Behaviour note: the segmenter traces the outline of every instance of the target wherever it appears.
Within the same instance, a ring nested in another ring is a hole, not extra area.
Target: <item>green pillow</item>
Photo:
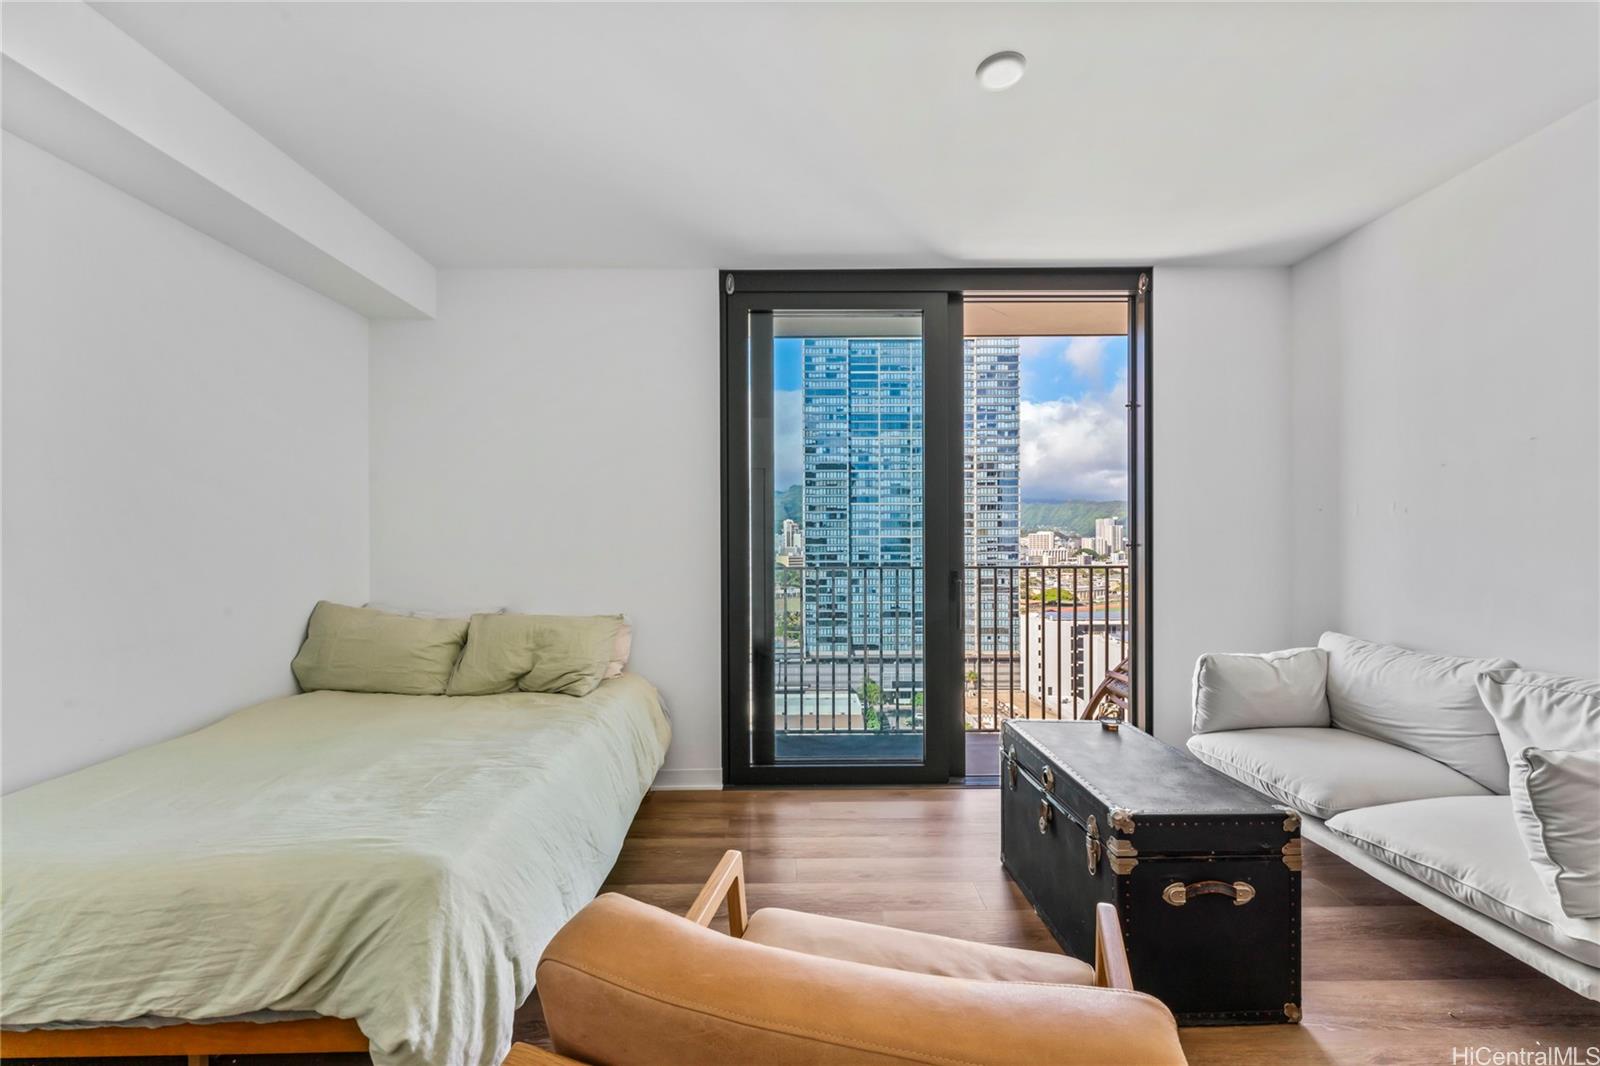
[[[291,667],[302,689],[423,695],[443,695],[469,626],[466,619],[429,619],[323,602],[316,604],[309,622],[307,636]]]
[[[518,690],[585,696],[594,690],[605,677],[616,652],[624,622],[623,615],[579,616],[503,614],[473,616],[466,647],[445,691],[452,695],[481,695]]]
[[[534,644],[533,666],[517,683],[521,691],[562,693],[582,697],[593,691],[605,677],[613,656],[624,620],[622,614],[590,616],[526,616],[532,624]]]
[[[466,646],[452,672],[445,690],[451,696],[486,695],[513,691],[521,677],[532,670],[535,650],[536,616],[505,613],[472,615],[468,629]]]

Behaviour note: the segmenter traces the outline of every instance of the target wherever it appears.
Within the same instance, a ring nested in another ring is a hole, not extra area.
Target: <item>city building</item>
[[[797,530],[783,529],[782,559],[801,557],[808,567],[805,582],[805,650],[808,655],[836,656],[865,651],[920,657],[922,576],[922,404],[921,341],[914,338],[809,338],[803,344],[804,523]],[[1015,566],[1021,562],[1019,473],[1020,341],[1016,338],[970,338],[965,341],[963,386],[965,562],[970,566]],[[1016,622],[1010,612],[981,610],[974,590],[968,589],[966,624],[969,649],[1014,648]],[[1053,547],[1058,539],[1051,531],[1043,537]]]
[[[1053,530],[1042,530],[1024,534],[1021,539],[1021,544],[1024,551],[1030,554],[1046,552],[1057,547],[1061,536]]]
[[[1100,518],[1095,521],[1094,551],[1102,557],[1110,557],[1123,551],[1124,527],[1121,520],[1113,518]]]
[[[1073,718],[1075,710],[1084,706],[1109,671],[1127,657],[1127,631],[1125,622],[1118,617],[1094,616],[1092,612],[1075,620],[1071,610],[1047,608],[1026,613],[1024,623],[1024,643],[1019,665],[1029,708],[1042,708],[1046,717]]]
[[[963,349],[963,401],[964,553],[967,566],[1016,566],[1022,562],[1020,488],[1019,414],[1020,402],[1020,339],[1015,337],[965,338]],[[1016,622],[1011,613],[981,600],[975,582],[968,581],[964,607],[967,651],[980,653],[1015,647]]]
[[[803,551],[807,565],[804,581],[804,649],[808,656],[842,657],[868,652],[920,659],[922,646],[923,554],[923,355],[921,338],[805,338],[802,347],[804,476]]]

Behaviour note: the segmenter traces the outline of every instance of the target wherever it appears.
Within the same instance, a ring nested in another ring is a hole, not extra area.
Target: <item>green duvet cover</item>
[[[532,989],[537,957],[558,928],[593,896],[616,857],[636,808],[662,761],[670,732],[654,687],[626,674],[584,697],[528,693],[459,698],[319,692],[254,705],[208,728],[4,797],[0,889],[0,1023],[8,1027],[230,1018],[262,1011],[307,1012],[356,1020],[378,1064],[498,1065],[510,1046],[513,1012]]]

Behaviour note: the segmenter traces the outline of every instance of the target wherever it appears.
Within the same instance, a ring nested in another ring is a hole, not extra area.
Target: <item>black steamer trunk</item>
[[[1066,952],[1088,961],[1094,958],[1094,904],[1111,901],[1119,911],[1135,987],[1162,1000],[1184,1026],[1296,1022],[1300,1016],[1300,840],[1298,815],[1127,724],[1112,730],[1098,722],[1008,721],[1004,724],[1001,749],[1002,863]]]

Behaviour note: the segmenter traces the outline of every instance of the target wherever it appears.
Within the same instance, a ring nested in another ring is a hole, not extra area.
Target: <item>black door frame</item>
[[[824,298],[835,308],[881,306],[882,298],[892,294],[943,295],[945,316],[937,322],[936,303],[925,303],[926,373],[931,377],[924,404],[948,404],[953,389],[935,376],[955,372],[955,411],[928,406],[925,426],[959,424],[959,339],[963,334],[963,299],[968,293],[1033,291],[1069,294],[1102,293],[1128,300],[1129,503],[1133,714],[1139,728],[1152,730],[1151,433],[1150,389],[1152,291],[1150,267],[1097,269],[1004,268],[965,270],[721,271],[719,275],[721,351],[722,650],[723,777],[728,785],[781,784],[929,783],[965,776],[964,730],[958,709],[933,704],[935,690],[959,700],[962,656],[959,625],[928,624],[925,669],[929,692],[924,764],[757,764],[750,757],[749,703],[753,670],[761,670],[760,648],[752,652],[749,540],[751,533],[749,470],[750,385],[743,351],[729,351],[746,337],[741,318],[768,296]],[[960,435],[928,433],[925,438],[925,477],[954,476],[955,484],[925,494],[926,530],[961,530]],[[946,597],[935,575],[962,571],[960,536],[956,534],[953,559],[943,537],[924,542],[926,612],[960,610],[959,585]],[[932,636],[953,633],[953,647],[934,647]]]

